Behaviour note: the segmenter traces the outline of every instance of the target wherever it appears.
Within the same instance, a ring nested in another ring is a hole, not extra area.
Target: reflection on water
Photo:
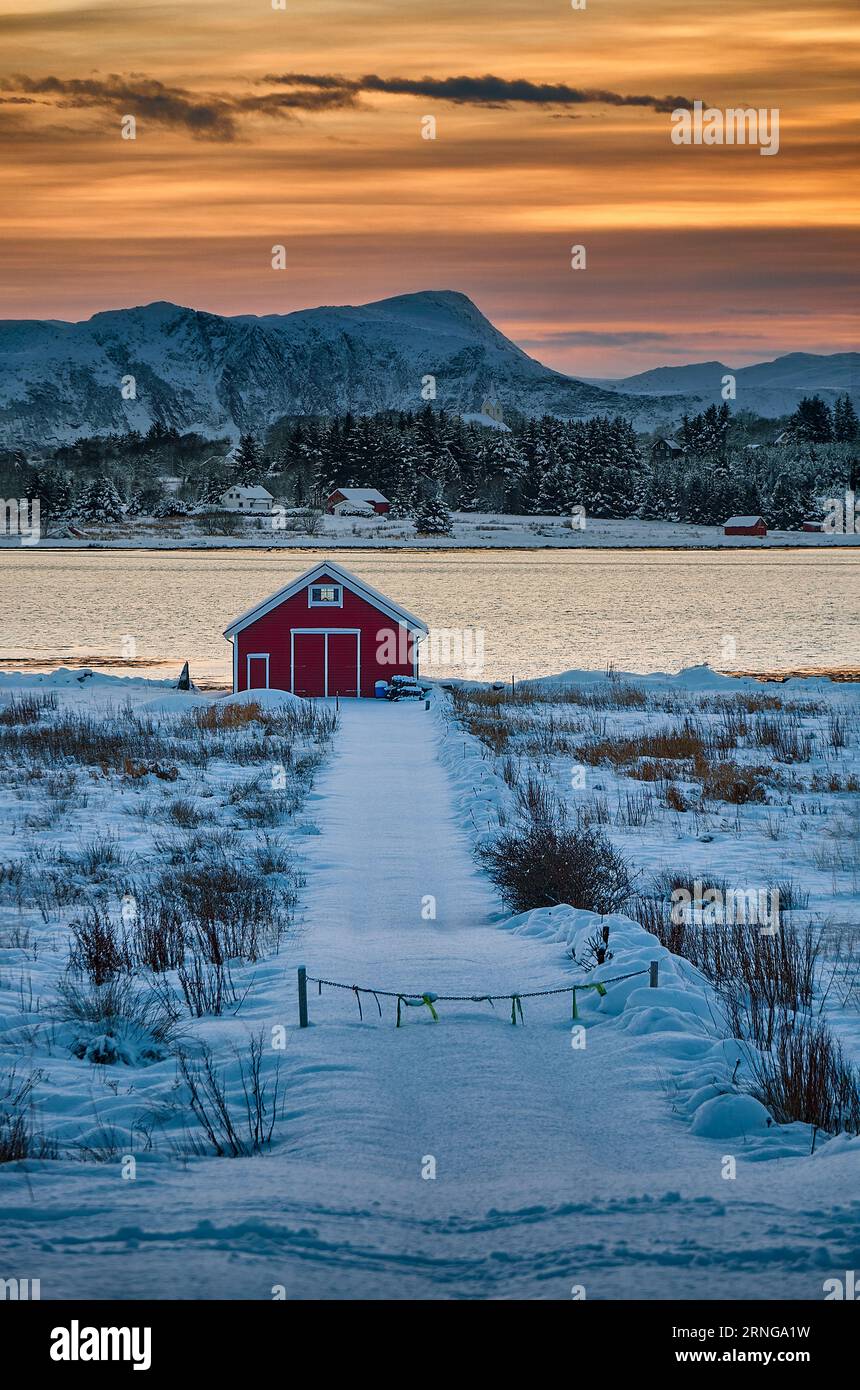
[[[806,551],[733,552],[537,551],[356,552],[340,553],[345,567],[425,620],[437,636],[427,674],[479,674],[488,679],[528,678],[574,668],[672,671],[705,661],[718,668],[756,671],[849,666],[860,651],[860,555],[846,550],[814,555]],[[230,648],[221,631],[232,619],[324,557],[322,551],[49,551],[0,551],[0,664],[7,669],[63,664],[90,664],[125,674],[173,675],[187,659],[198,683],[227,685],[230,679]],[[471,660],[468,669],[457,661],[460,652]],[[475,669],[475,654],[483,654],[482,670]]]

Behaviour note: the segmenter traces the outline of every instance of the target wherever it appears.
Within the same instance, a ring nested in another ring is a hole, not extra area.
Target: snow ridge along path
[[[438,1024],[423,1007],[405,1009],[403,1027],[395,1029],[394,1000],[384,1000],[382,1021],[371,996],[363,995],[364,1022],[350,992],[310,987],[311,1028],[296,1028],[296,965],[304,961],[311,975],[385,989],[464,994],[552,988],[581,975],[557,941],[503,929],[504,911],[472,859],[470,841],[460,826],[453,780],[439,758],[442,725],[420,705],[344,701],[335,750],[304,810],[321,833],[306,838],[307,882],[297,938],[262,968],[242,1020],[251,1030],[287,1023],[287,1111],[274,1152],[257,1159],[139,1162],[137,1182],[121,1183],[115,1165],[43,1164],[31,1182],[15,1177],[4,1225],[7,1271],[42,1277],[43,1297],[269,1298],[280,1285],[288,1298],[570,1298],[573,1286],[584,1286],[588,1298],[821,1297],[822,1279],[856,1266],[860,1218],[856,1155],[745,1162],[746,1141],[698,1139],[670,1106],[664,1086],[660,1040],[636,1036],[615,1017],[590,1012],[586,1048],[572,1048],[569,995],[525,1002],[525,1027],[512,1028],[506,1005],[440,1003]],[[723,1181],[720,1161],[727,1150],[738,1155],[738,1180]],[[427,894],[436,898],[436,918],[421,915]]]

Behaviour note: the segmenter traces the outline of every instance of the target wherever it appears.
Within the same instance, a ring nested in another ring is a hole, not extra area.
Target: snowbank
[[[139,712],[151,715],[181,715],[187,713],[190,709],[211,703],[213,698],[194,691],[172,691],[172,692],[142,705]]]
[[[226,705],[236,705],[257,704],[263,709],[275,709],[287,706],[301,706],[305,701],[290,692],[271,689],[249,689],[220,698],[219,703]]]

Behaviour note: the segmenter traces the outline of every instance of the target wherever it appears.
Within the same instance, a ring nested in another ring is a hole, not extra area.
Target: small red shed
[[[724,525],[724,535],[745,535],[763,537],[767,535],[767,524],[761,516],[736,516],[728,519]]]
[[[324,560],[235,620],[223,633],[233,643],[233,691],[266,688],[289,691],[300,696],[374,696],[376,682],[397,675],[418,676],[418,641],[429,632],[425,623],[331,560]]]
[[[337,514],[341,512],[348,515],[352,511],[366,510],[379,515],[387,515],[390,509],[390,501],[376,488],[357,488],[345,487],[335,489],[327,498],[326,509],[329,514]]]

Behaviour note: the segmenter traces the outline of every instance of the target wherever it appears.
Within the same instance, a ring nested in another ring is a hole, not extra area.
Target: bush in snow
[[[752,1054],[753,1092],[778,1123],[804,1122],[830,1134],[845,1132],[860,1134],[860,1074],[847,1060],[839,1043],[832,1035],[823,1019],[797,1016],[786,1013],[776,1030],[772,1047],[766,1051],[756,1051]]]
[[[162,876],[156,891],[167,910],[175,909],[185,924],[185,939],[209,965],[219,966],[233,960],[258,961],[269,951],[275,949],[287,928],[296,899],[295,887],[289,883],[275,883],[258,874],[256,870],[225,859],[217,859],[211,862],[185,864]]]
[[[179,1056],[178,1075],[186,1090],[187,1102],[203,1136],[188,1134],[185,1150],[196,1155],[239,1157],[265,1152],[271,1145],[275,1122],[284,1109],[280,1083],[280,1058],[273,1060],[261,1034],[251,1037],[246,1057],[234,1048],[234,1064],[218,1072],[211,1051],[205,1044],[199,1058],[191,1058],[183,1052]]]
[[[74,1026],[69,1046],[73,1055],[95,1064],[144,1065],[162,1060],[167,1056],[176,1037],[177,1011],[172,992],[152,987],[141,987],[129,976],[116,976],[102,985],[78,985],[68,978],[60,983],[60,1019]]]
[[[73,938],[70,966],[76,973],[87,976],[94,986],[101,986],[119,974],[131,971],[132,965],[128,946],[115,922],[97,908],[88,910],[81,919],[69,923]]]
[[[214,965],[202,960],[198,954],[191,954],[178,971],[178,978],[189,1013],[192,1017],[203,1017],[209,1015],[220,1016],[226,1008],[236,1006],[241,997],[233,980],[229,967],[221,964]]]
[[[28,1158],[46,1159],[58,1157],[56,1142],[47,1138],[36,1129],[33,1114],[33,1094],[36,1083],[41,1079],[42,1073],[36,1072],[22,1079],[17,1076],[17,1069],[13,1066],[0,1077],[0,1164]]]
[[[168,494],[157,504],[153,511],[153,515],[157,518],[162,519],[188,516],[192,510],[189,504],[175,494]]]
[[[556,803],[547,812],[542,808],[512,829],[504,832],[492,843],[479,849],[479,856],[506,902],[515,913],[562,903],[604,915],[618,910],[629,896],[631,884],[627,863],[602,832],[592,826],[568,824],[563,805]]]

